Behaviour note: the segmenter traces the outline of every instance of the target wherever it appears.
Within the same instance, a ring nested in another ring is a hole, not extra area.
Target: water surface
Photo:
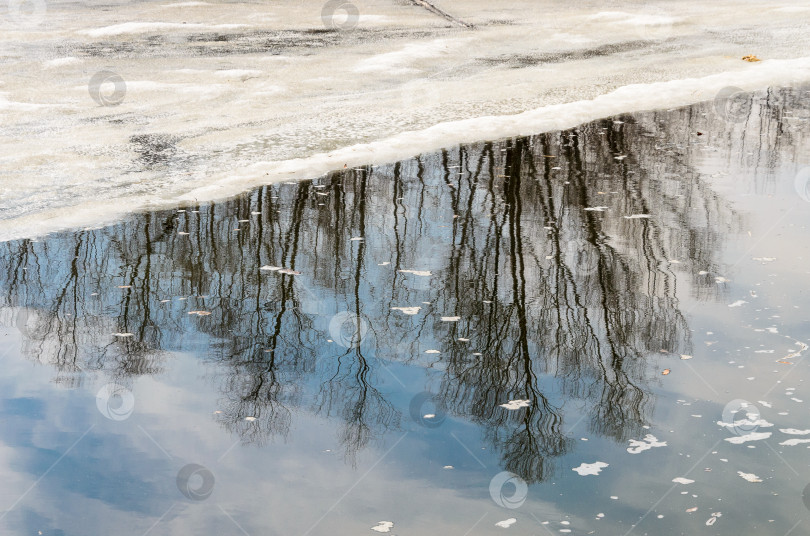
[[[567,131],[455,147],[384,166],[352,168],[312,180],[269,185],[234,199],[136,215],[115,225],[2,243],[0,283],[2,362],[0,409],[0,527],[13,534],[301,534],[365,533],[387,520],[394,534],[591,534],[741,534],[799,534],[810,520],[801,495],[809,481],[807,445],[781,442],[810,437],[807,414],[808,271],[810,120],[802,87],[748,94],[730,106],[704,105],[608,118]]]

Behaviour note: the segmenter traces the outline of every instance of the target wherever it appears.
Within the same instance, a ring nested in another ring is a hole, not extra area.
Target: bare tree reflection
[[[438,394],[448,411],[482,426],[487,440],[501,453],[504,467],[533,483],[550,477],[554,459],[571,448],[571,406],[585,406],[589,431],[622,442],[641,434],[653,410],[647,357],[662,352],[691,352],[690,330],[677,298],[687,291],[700,301],[724,297],[715,277],[723,272],[718,253],[726,236],[740,230],[743,219],[708,184],[690,157],[696,124],[712,139],[726,132],[724,125],[708,125],[700,107],[599,121],[572,130],[500,142],[468,145],[382,167],[347,170],[316,181],[270,185],[229,201],[135,216],[115,226],[1,244],[4,263],[0,284],[6,325],[16,325],[23,335],[25,356],[54,367],[57,381],[76,387],[87,372],[99,372],[120,382],[158,373],[179,353],[206,362],[221,396],[215,419],[245,442],[259,443],[289,433],[295,408],[304,408],[341,423],[339,439],[349,459],[387,430],[400,426],[400,412],[390,399],[391,363],[439,376]],[[370,320],[370,330],[359,344],[340,344],[329,332],[329,320],[340,311]],[[783,136],[801,136],[806,124],[778,122],[767,108],[752,107],[765,131],[764,145],[782,143]],[[499,405],[514,399],[529,400],[529,407],[510,412]],[[417,315],[404,315],[393,307],[421,307]]]

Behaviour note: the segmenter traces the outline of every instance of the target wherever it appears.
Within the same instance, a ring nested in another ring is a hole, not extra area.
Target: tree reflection
[[[269,185],[229,201],[141,215],[108,227],[2,244],[5,264],[0,283],[8,324],[23,331],[25,355],[55,368],[58,381],[77,386],[86,372],[101,372],[122,384],[137,376],[159,374],[179,350],[207,361],[221,397],[215,419],[245,442],[258,443],[289,432],[295,408],[306,408],[341,423],[340,439],[349,459],[387,430],[400,426],[400,412],[382,388],[394,362],[440,374],[438,395],[450,413],[481,425],[488,441],[500,451],[505,468],[533,483],[550,477],[555,459],[571,447],[566,408],[584,404],[589,431],[622,442],[640,435],[653,410],[647,357],[662,352],[691,352],[687,320],[679,307],[679,284],[699,300],[721,298],[719,253],[724,237],[741,229],[741,217],[707,184],[686,153],[700,107],[598,121],[572,130],[504,141],[468,145],[382,167],[347,170],[316,181]],[[338,311],[369,319],[369,330],[361,344],[344,344],[328,327]],[[530,400],[528,408],[510,412],[499,405],[514,399]],[[421,307],[418,314],[406,315],[392,307]]]

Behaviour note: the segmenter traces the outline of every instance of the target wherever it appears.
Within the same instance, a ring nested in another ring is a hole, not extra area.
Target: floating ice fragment
[[[128,332],[126,333],[116,333],[113,335],[117,337],[121,337],[125,338],[128,337],[132,337],[135,335],[132,333],[128,333]]]
[[[672,480],[672,482],[677,483],[683,484],[685,485],[690,484],[694,482],[694,480],[689,479],[682,477],[677,477]]]
[[[647,434],[643,440],[635,440],[633,439],[629,440],[630,446],[626,451],[632,454],[637,454],[655,447],[662,447],[667,446],[667,443],[658,441],[656,437],[651,434]]]
[[[393,307],[390,309],[400,311],[405,314],[408,315],[414,315],[418,313],[421,309],[421,307],[415,306],[411,307]]]
[[[412,274],[418,276],[427,277],[432,275],[433,274],[429,271],[409,270],[399,270],[399,272]]]
[[[370,528],[376,532],[385,533],[389,532],[394,525],[394,523],[389,521],[379,521],[377,525]]]
[[[693,356],[684,354],[681,354],[680,358],[682,359],[680,360],[688,360],[693,358]]]
[[[745,300],[738,300],[727,306],[729,307],[739,307],[744,304],[747,303]]]
[[[365,240],[361,237],[353,237],[349,240],[352,241],[362,241]]]
[[[378,266],[386,266],[392,264],[388,261],[384,261],[386,262],[378,263]]]
[[[767,408],[772,408],[772,405],[769,403],[765,401],[758,401],[759,404]]]
[[[203,316],[208,316],[212,314],[211,312],[205,311],[190,311],[186,314],[192,315]]]
[[[516,410],[524,407],[528,407],[530,404],[530,400],[524,400],[518,399],[516,400],[512,400],[507,403],[499,405],[499,407],[502,407],[508,410]]]
[[[504,528],[508,528],[517,521],[516,518],[511,518],[501,521],[495,523],[496,526]]]
[[[806,430],[801,430],[790,428],[786,428],[788,429],[780,429],[780,432],[791,435],[805,435],[810,434],[810,429]]]
[[[586,211],[593,211],[602,212],[608,209],[610,207],[604,206],[597,206],[595,207],[587,207],[583,209]]]
[[[745,473],[741,471],[737,471],[738,475],[745,480],[749,482],[755,483],[762,482],[762,480],[756,475],[752,473]]]
[[[715,278],[716,283],[723,283],[730,282],[730,280],[724,277],[720,276]]]
[[[609,466],[609,464],[599,461],[597,461],[591,464],[585,463],[584,462],[579,466],[571,469],[576,472],[581,476],[592,475],[598,475],[602,469]]]
[[[771,257],[754,257],[753,260],[763,262],[772,262],[778,259]]]
[[[252,416],[245,417],[244,421],[252,422],[257,420],[257,418],[253,416]]]
[[[444,317],[441,317],[441,321],[446,322],[455,322],[459,321],[461,317],[457,316],[448,316]]]
[[[794,446],[800,444],[806,443],[810,443],[810,439],[790,439],[779,443],[779,445],[786,446]]]
[[[269,271],[276,271],[281,270],[281,267],[265,265],[260,268],[260,270]]]
[[[438,354],[441,352],[438,350],[432,349],[430,350],[426,350],[425,353],[430,354]]]
[[[624,216],[625,219],[645,219],[650,217],[650,215],[648,214],[635,214],[628,216]]]
[[[725,438],[725,441],[735,444],[742,444],[749,441],[753,441],[765,439],[769,438],[772,435],[771,432],[753,432],[748,434],[737,437]]]

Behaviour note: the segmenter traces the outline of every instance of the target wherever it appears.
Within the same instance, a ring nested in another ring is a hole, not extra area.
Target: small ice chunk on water
[[[810,429],[806,430],[802,430],[791,428],[788,428],[784,429],[780,429],[780,432],[791,435],[805,435],[810,434]]]
[[[643,219],[650,218],[650,214],[635,214],[628,216],[624,216],[625,219]]]
[[[459,321],[461,317],[457,316],[443,316],[445,317],[441,317],[441,321],[446,322],[455,322]]]
[[[276,271],[281,270],[281,267],[265,265],[260,268],[260,270],[269,271]]]
[[[677,483],[683,484],[685,485],[690,484],[694,482],[694,480],[689,479],[682,477],[677,477],[672,480],[672,482]]]
[[[742,444],[749,441],[755,441],[769,438],[772,435],[771,432],[753,432],[748,434],[737,437],[726,438],[725,441],[735,444]]]
[[[389,532],[394,525],[394,523],[389,521],[379,521],[377,525],[370,528],[376,532],[385,533]]]
[[[414,315],[418,313],[421,309],[422,308],[417,306],[414,306],[410,307],[393,307],[390,309],[399,311],[407,315]]]
[[[737,471],[738,475],[742,478],[749,482],[757,483],[763,481],[758,476],[752,473],[746,473],[741,471]]]
[[[727,306],[729,307],[739,307],[746,303],[748,303],[744,300],[738,300]]]
[[[637,440],[633,439],[629,440],[630,446],[626,451],[632,454],[637,454],[655,447],[662,447],[667,446],[666,442],[658,441],[656,437],[651,434],[647,434],[642,440]]]
[[[507,403],[499,405],[499,407],[502,407],[508,410],[516,410],[524,407],[528,407],[530,404],[530,400],[524,400],[518,399],[516,400],[512,400]]]
[[[810,443],[810,439],[799,439],[793,438],[795,439],[790,439],[779,443],[779,445],[786,446],[794,446],[800,444],[806,443]]]
[[[495,523],[496,526],[504,528],[508,528],[517,521],[516,518],[511,518],[501,521]]]
[[[125,338],[129,337],[133,337],[135,335],[132,333],[128,333],[115,333],[114,336],[119,337]]]
[[[576,472],[581,476],[592,475],[598,475],[602,469],[609,466],[609,464],[599,461],[597,461],[591,464],[585,463],[584,462],[579,466],[571,469]]]
[[[399,270],[399,272],[404,273],[412,274],[417,276],[426,277],[430,276],[432,275],[431,271],[409,270]]]
[[[365,239],[362,237],[353,237],[349,240],[352,241],[362,241]]]
[[[772,408],[772,405],[769,403],[765,401],[758,401],[759,404],[767,408]]]
[[[438,350],[432,349],[428,350],[426,350],[425,353],[430,354],[438,354],[442,353]]]
[[[772,425],[774,424],[762,419],[751,420],[750,416],[756,416],[756,414],[748,413],[748,418],[734,421],[735,422],[728,423],[721,421],[716,422],[719,425],[731,429],[743,427],[741,428],[768,427],[774,426]]]
[[[610,207],[604,206],[597,206],[595,207],[585,207],[584,210],[587,211],[593,211],[602,212],[608,209]]]
[[[691,355],[681,354],[680,356],[681,360],[688,360],[693,358],[693,356]]]

